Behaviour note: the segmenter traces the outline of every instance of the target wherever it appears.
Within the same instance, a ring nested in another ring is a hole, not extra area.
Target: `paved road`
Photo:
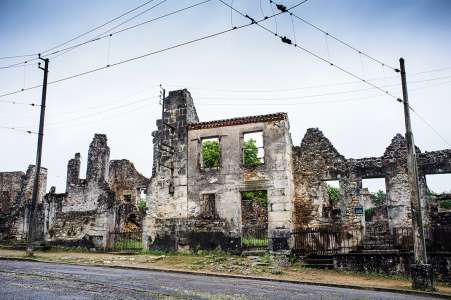
[[[33,262],[0,260],[0,299],[319,299],[323,300],[342,299],[403,299],[416,300],[429,298],[383,292],[363,291],[358,290],[326,287],[239,279],[225,278],[136,270],[78,266],[58,264]]]

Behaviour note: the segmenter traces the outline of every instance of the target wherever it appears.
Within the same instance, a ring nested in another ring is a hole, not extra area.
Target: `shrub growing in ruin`
[[[382,190],[378,190],[376,193],[372,193],[372,199],[373,203],[377,206],[384,204],[386,198],[386,194]]]
[[[340,201],[341,197],[339,189],[335,187],[328,185],[327,186],[327,192],[330,203],[333,206],[337,204]]]
[[[258,149],[257,144],[255,139],[249,139],[248,141],[244,141],[243,148],[244,161],[244,165],[248,167],[253,167],[262,164],[261,160],[258,156]]]
[[[219,141],[213,140],[207,140],[202,142],[202,148],[203,168],[218,168],[220,164],[220,148]]]

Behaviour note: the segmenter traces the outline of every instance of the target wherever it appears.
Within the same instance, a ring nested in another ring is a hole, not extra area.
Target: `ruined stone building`
[[[301,228],[319,226],[342,226],[346,228],[364,228],[366,223],[363,212],[368,206],[368,191],[362,190],[362,179],[368,179],[381,178],[385,180],[385,184],[387,196],[384,205],[379,207],[379,221],[377,225],[382,225],[387,229],[411,227],[411,213],[407,169],[407,151],[406,142],[403,136],[398,134],[394,137],[382,156],[357,159],[347,159],[338,152],[319,129],[308,129],[303,139],[300,147],[294,147],[294,176],[296,195],[294,200],[295,226]],[[428,226],[436,221],[430,219],[431,211],[431,202],[428,196],[428,189],[425,175],[451,173],[451,150],[444,150],[421,153],[417,147],[418,170],[420,187],[420,196],[422,204],[424,224]],[[334,205],[330,203],[326,190],[328,180],[339,180],[341,200]]]
[[[28,229],[28,220],[29,206],[31,202],[33,188],[33,184],[36,172],[36,166],[30,165],[25,173],[21,171],[11,172],[0,172],[0,240],[5,239],[25,239]],[[44,233],[43,222],[44,211],[43,206],[43,199],[46,191],[47,177],[47,169],[41,167],[39,180],[40,185],[36,211],[36,238],[42,238]]]
[[[141,221],[144,211],[138,208],[139,202],[144,196],[149,180],[136,171],[133,164],[127,160],[109,160],[110,152],[105,134],[96,134],[90,145],[88,155],[86,178],[80,179],[80,154],[76,153],[74,158],[69,160],[67,170],[66,192],[57,194],[54,187],[45,197],[45,232],[47,241],[58,243],[79,245],[80,243],[100,247],[107,247],[109,242],[109,233],[119,231],[133,231],[141,227]]]
[[[68,162],[66,192],[57,194],[53,187],[43,201],[42,230],[47,241],[57,243],[84,243],[107,249],[116,243],[113,238],[116,234],[135,232],[145,248],[169,249],[220,249],[235,251],[251,248],[282,250],[305,248],[305,243],[301,245],[299,232],[325,230],[347,231],[345,235],[328,237],[325,245],[350,245],[352,249],[365,244],[374,232],[392,233],[399,229],[411,227],[411,215],[408,189],[405,139],[399,133],[394,137],[382,156],[354,159],[342,156],[318,128],[308,129],[299,146],[293,146],[287,113],[280,113],[203,122],[198,119],[193,99],[187,90],[170,91],[163,103],[162,118],[156,121],[156,129],[153,133],[153,159],[152,176],[149,180],[137,172],[132,163],[126,160],[110,160],[106,135],[96,134],[89,148],[86,178],[80,179],[80,157],[78,153]],[[428,228],[451,223],[451,212],[437,208],[436,199],[430,198],[425,175],[451,173],[451,149],[423,153],[417,148],[418,168],[424,222]],[[22,232],[16,228],[23,226],[23,213],[16,213],[24,205],[32,169],[26,174],[0,173],[2,238]],[[362,181],[380,177],[385,183],[386,194],[380,203],[374,204],[374,196],[363,188]],[[338,188],[333,199],[329,191],[331,181],[338,182]],[[365,217],[365,212],[371,208],[374,215]]]
[[[271,236],[286,235],[292,228],[292,208],[293,188],[291,154],[292,150],[287,115],[283,113],[207,122],[199,122],[190,93],[186,90],[172,91],[163,103],[163,118],[157,121],[158,130],[154,132],[154,172],[149,189],[149,212],[146,217],[145,228],[145,242],[152,246],[175,249],[179,247],[199,248],[212,248],[235,249],[241,245],[241,236],[246,224],[251,222],[251,214],[261,210],[262,214],[260,225],[266,237],[270,231]],[[261,163],[257,166],[245,166],[243,159],[243,142],[248,134],[260,134],[262,138]],[[219,155],[217,164],[213,166],[203,165],[202,150],[203,141],[216,141],[219,146]],[[268,196],[269,201],[261,207],[246,205],[242,198],[242,193],[251,191],[264,191]]]

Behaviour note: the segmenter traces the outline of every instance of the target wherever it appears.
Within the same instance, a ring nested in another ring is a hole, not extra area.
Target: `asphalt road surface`
[[[296,284],[283,283],[243,279],[224,278],[161,272],[81,266],[47,263],[20,261],[0,260],[0,299],[222,299],[318,299],[322,300],[349,299],[406,299],[413,300],[430,298],[392,293]]]

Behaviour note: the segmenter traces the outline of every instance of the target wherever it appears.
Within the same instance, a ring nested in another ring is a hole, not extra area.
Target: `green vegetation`
[[[206,140],[202,142],[202,152],[203,164],[203,168],[218,168],[220,164],[220,148],[219,141],[217,140]]]
[[[451,199],[447,199],[447,200],[440,201],[439,206],[440,208],[445,209],[451,209]]]
[[[119,240],[114,243],[113,249],[116,250],[120,251],[123,250],[135,250],[139,251],[143,249],[143,244],[141,240]]]
[[[378,190],[376,193],[372,193],[372,202],[377,206],[384,204],[386,198],[386,194],[382,190]]]
[[[243,153],[244,165],[247,167],[254,167],[262,164],[261,160],[258,156],[258,149],[257,145],[256,140],[251,138],[250,140],[244,141],[243,148]]]
[[[367,221],[371,221],[375,213],[375,208],[373,207],[371,208],[365,209],[365,220]]]
[[[267,247],[268,245],[268,239],[251,237],[243,237],[242,240],[242,244],[243,246],[248,248],[257,247]]]
[[[143,199],[141,199],[138,203],[138,209],[142,210],[146,210],[147,208],[147,202]]]
[[[341,197],[339,189],[335,187],[328,185],[327,186],[327,192],[329,200],[331,205],[334,206],[340,201]]]
[[[267,195],[267,191],[250,191],[246,192],[242,192],[242,200],[246,200],[253,201],[257,202],[260,206],[265,207],[269,206],[268,205]]]

